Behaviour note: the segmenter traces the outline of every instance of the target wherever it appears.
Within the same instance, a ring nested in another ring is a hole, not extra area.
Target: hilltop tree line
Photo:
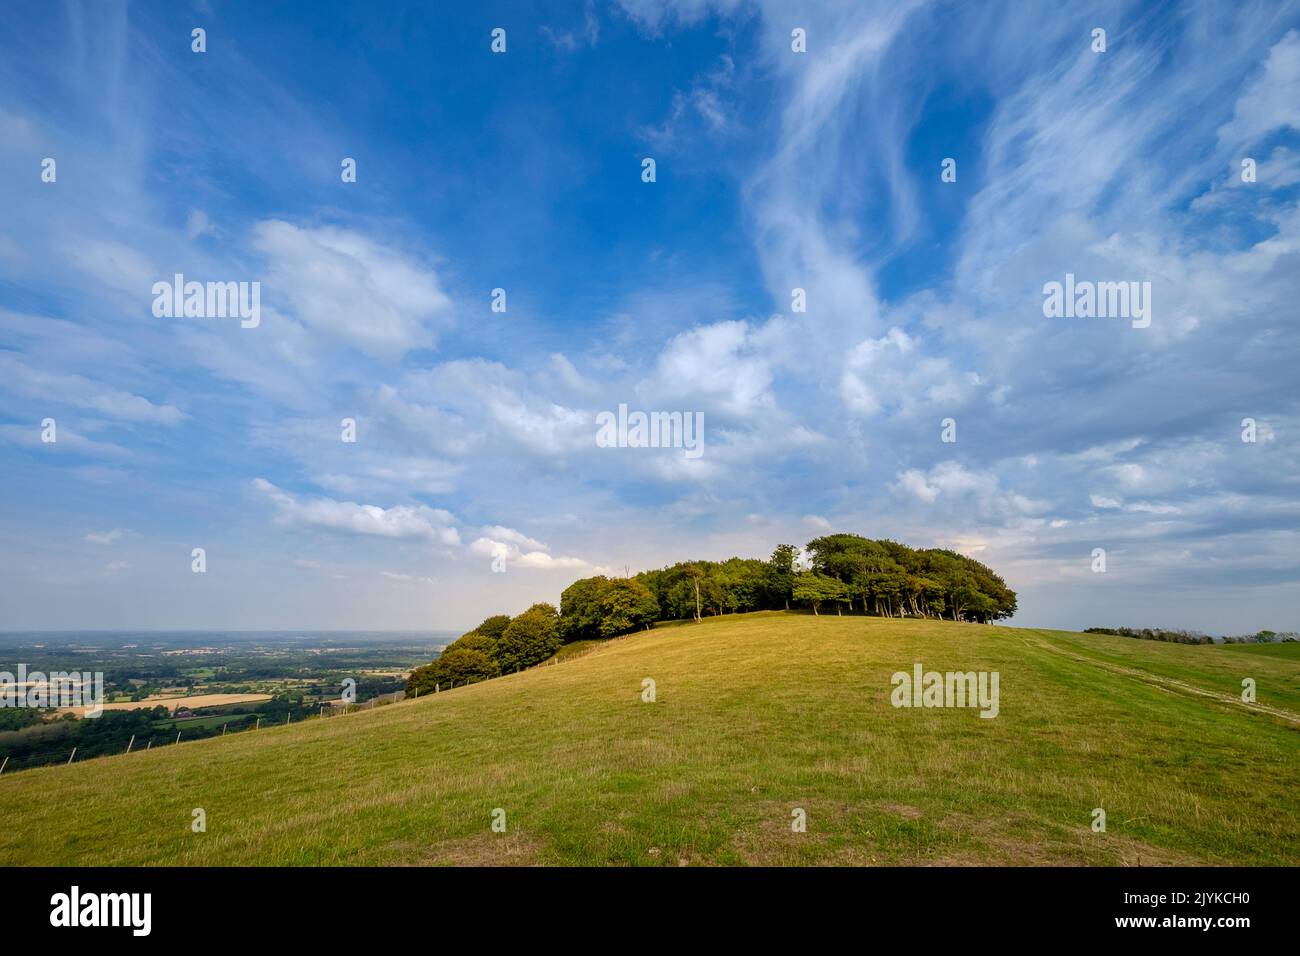
[[[1215,638],[1200,632],[1181,629],[1109,627],[1091,627],[1085,629],[1083,633],[1094,633],[1128,637],[1137,639],[1186,644],[1216,644]],[[1219,639],[1216,643],[1236,644],[1281,642],[1286,643],[1300,642],[1300,635],[1293,632],[1276,632],[1269,630],[1261,630],[1252,635],[1226,636]]]
[[[890,540],[874,540],[851,534],[835,534],[815,539],[807,544],[808,567],[800,567],[798,548],[787,544],[779,545],[767,561],[734,557],[721,562],[691,561],[617,580],[599,576],[577,581],[561,594],[561,632],[566,640],[614,636],[661,621],[800,606],[819,614],[824,609],[846,610],[889,617],[910,616],[985,622],[1014,614],[1017,598],[998,575],[979,562],[951,551],[937,549],[917,550]]]
[[[562,592],[559,610],[549,604],[536,604],[518,616],[494,615],[447,647],[437,660],[414,671],[407,683],[407,694],[423,693],[520,670],[550,658],[563,643],[616,637],[666,621],[680,621],[748,611],[806,608],[816,614],[831,610],[891,617],[909,616],[985,623],[1014,614],[1017,596],[994,571],[975,560],[946,549],[914,549],[894,541],[869,539],[853,534],[833,534],[815,539],[806,546],[807,562],[801,562],[798,548],[788,544],[779,545],[768,560],[733,557],[723,561],[689,561],[619,579],[599,575],[578,580]]]

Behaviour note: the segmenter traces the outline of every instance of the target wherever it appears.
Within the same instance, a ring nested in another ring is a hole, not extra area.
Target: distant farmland
[[[205,694],[201,695],[150,698],[145,700],[108,703],[102,705],[104,710],[118,710],[149,709],[159,706],[163,706],[173,713],[182,706],[190,709],[261,702],[271,700],[273,696],[265,694]],[[66,708],[64,712],[74,712],[81,716],[85,716],[86,708]]]

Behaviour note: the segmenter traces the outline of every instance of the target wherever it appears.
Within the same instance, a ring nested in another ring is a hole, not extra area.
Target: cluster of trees
[[[956,620],[985,622],[1009,616],[1016,611],[1016,596],[996,573],[978,561],[945,549],[916,549],[888,540],[873,540],[849,533],[820,537],[807,544],[808,566],[801,566],[798,549],[786,543],[777,547],[769,560],[733,558],[720,562],[698,561],[680,563],[664,569],[639,573],[630,581],[643,583],[658,603],[660,621],[768,609],[789,609],[792,603],[819,613],[825,607],[885,616],[947,617]],[[622,620],[608,623],[613,633],[625,631]],[[562,620],[569,617],[568,606],[562,599]],[[591,631],[591,615],[584,615],[585,630]],[[597,579],[589,579],[570,588],[574,590]]]
[[[415,670],[407,682],[408,695],[493,677],[535,665],[553,655],[563,642],[610,638],[653,626],[656,622],[804,606],[819,614],[824,607],[883,616],[945,617],[957,621],[987,622],[1014,614],[1017,596],[994,571],[977,561],[946,549],[914,549],[893,541],[868,539],[855,534],[834,534],[815,539],[806,546],[808,561],[801,561],[798,547],[780,544],[768,560],[733,557],[724,561],[689,561],[619,579],[600,575],[578,580],[563,591],[558,611],[550,604],[537,604],[517,617],[494,615],[447,647],[436,661]]]
[[[1271,630],[1261,630],[1252,635],[1227,636],[1222,639],[1224,643],[1271,643],[1276,642],[1283,643],[1300,642],[1300,635],[1296,632],[1275,632]]]
[[[811,559],[811,570],[796,577],[793,593],[794,600],[809,604],[817,613],[827,601],[841,611],[842,607],[887,617],[918,616],[984,623],[1013,615],[1017,606],[1016,593],[1007,587],[1002,578],[980,562],[947,549],[914,549],[894,541],[866,539],[854,534],[834,534],[811,540],[806,549]]]
[[[654,597],[658,607],[657,620],[681,620],[706,616],[771,609],[788,609],[796,573],[798,549],[791,545],[780,545],[768,561],[735,557],[722,561],[696,561],[680,562],[669,567],[639,573],[632,580],[641,582]]]
[[[560,629],[564,641],[606,638],[649,627],[660,618],[661,605],[655,595],[639,575],[632,578],[611,578],[599,576],[578,580],[561,594]]]
[[[661,620],[676,620],[768,609],[789,609],[793,603],[819,614],[824,606],[883,616],[947,617],[956,620],[985,622],[1009,616],[1016,611],[1016,595],[995,572],[976,560],[945,549],[914,549],[893,541],[868,539],[851,533],[819,537],[808,544],[809,567],[800,565],[798,548],[787,544],[779,545],[768,560],[733,558],[720,562],[692,561],[638,574],[629,579],[587,578],[566,589],[561,600],[561,629],[567,639],[613,636]]]
[[[552,656],[561,645],[559,614],[553,604],[539,603],[513,618],[507,615],[493,615],[445,648],[436,661],[413,670],[405,687],[408,695],[422,694],[442,688],[491,678],[530,667]]]
[[[1113,628],[1099,627],[1085,628],[1083,633],[1094,633],[1128,637],[1138,639],[1174,643],[1199,645],[1214,643],[1214,638],[1201,633],[1179,629],[1145,628],[1139,629],[1124,627]]]
[[[1180,629],[1142,628],[1117,627],[1117,628],[1094,627],[1085,629],[1084,633],[1095,633],[1122,636],[1138,639],[1185,644],[1216,644],[1215,638],[1199,632]],[[1237,644],[1285,642],[1300,642],[1300,635],[1293,632],[1276,632],[1269,630],[1262,630],[1251,635],[1226,636],[1221,639],[1222,644]]]

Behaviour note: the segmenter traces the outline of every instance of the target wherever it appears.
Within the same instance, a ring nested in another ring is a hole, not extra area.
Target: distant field
[[[0,776],[0,864],[869,864],[1230,864],[1300,864],[1300,663],[1293,651],[1165,644],[1120,637],[928,621],[767,613],[657,629],[598,646],[564,663],[351,715]],[[987,720],[970,709],[903,709],[890,706],[891,675],[918,662],[927,670],[999,671],[1000,714]],[[1242,704],[1239,684],[1248,676],[1258,687],[1257,705]],[[192,809],[206,811],[207,833],[191,833]],[[507,833],[489,829],[495,807],[507,812]],[[1107,812],[1106,833],[1091,831],[1094,807]],[[794,809],[807,812],[807,833],[790,829]],[[656,681],[657,701],[642,703],[642,680]]]
[[[127,701],[102,704],[104,710],[119,710],[150,709],[162,705],[172,712],[183,706],[189,709],[249,703],[271,700],[273,696],[264,694],[206,694],[202,695],[167,697],[159,696],[135,702]],[[86,708],[64,708],[84,714]]]

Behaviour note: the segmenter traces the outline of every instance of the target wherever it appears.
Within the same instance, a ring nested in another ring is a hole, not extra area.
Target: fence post
[[[288,725],[290,721],[291,717],[291,712],[290,712],[286,714],[286,725]]]
[[[176,743],[178,744],[181,736],[181,732],[179,729],[177,735],[176,739]]]
[[[225,736],[228,724],[228,721],[227,723],[223,723],[223,731],[222,736]]]
[[[147,744],[146,750],[152,749],[151,748],[152,742],[152,738],[151,737]]]
[[[70,765],[73,761],[77,748],[74,746],[68,762]]]
[[[130,753],[134,742],[135,736],[134,733],[131,737],[126,750],[126,753]]]
[[[259,716],[256,721],[255,730],[260,728],[260,720],[261,720],[260,716]]]
[[[9,758],[10,757],[6,756],[1,763],[0,761],[0,774],[2,774]]]

